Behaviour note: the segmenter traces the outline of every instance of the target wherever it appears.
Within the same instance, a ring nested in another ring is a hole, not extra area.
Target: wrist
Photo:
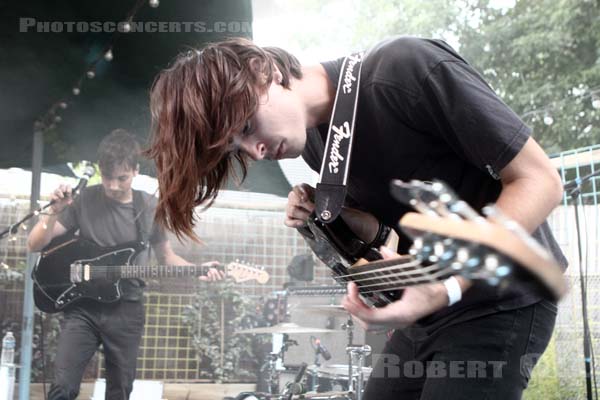
[[[462,298],[463,290],[456,276],[452,276],[442,282],[444,286],[446,291],[447,301],[448,301],[447,306],[451,306],[459,302]]]

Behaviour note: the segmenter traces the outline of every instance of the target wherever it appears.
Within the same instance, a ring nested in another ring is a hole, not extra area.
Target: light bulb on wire
[[[544,124],[549,126],[553,124],[554,120],[551,115],[548,114],[544,116],[543,120]]]
[[[80,89],[78,87],[74,87],[72,91],[75,96],[79,95],[80,93]]]
[[[87,71],[86,75],[89,79],[93,79],[95,76],[95,72],[92,70],[88,70],[90,71]]]
[[[157,8],[159,5],[159,0],[149,0],[149,3],[150,7],[155,8]]]
[[[108,62],[112,61],[114,57],[111,49],[109,49],[105,52],[104,57],[104,59]]]
[[[592,107],[595,109],[600,109],[600,97],[598,97],[594,96],[592,99]]]

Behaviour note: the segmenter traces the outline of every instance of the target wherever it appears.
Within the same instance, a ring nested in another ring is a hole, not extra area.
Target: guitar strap
[[[148,238],[150,227],[147,226],[146,219],[144,215],[147,210],[147,205],[142,196],[142,192],[132,189],[133,195],[133,210],[134,220],[136,227],[137,236],[136,240],[143,243],[147,247],[149,247]]]
[[[343,61],[338,82],[337,90],[321,167],[319,183],[317,183],[315,198],[316,215],[322,223],[328,223],[336,219],[340,213],[346,196],[346,190],[353,136],[360,81],[360,75],[364,53],[360,52],[347,56]]]

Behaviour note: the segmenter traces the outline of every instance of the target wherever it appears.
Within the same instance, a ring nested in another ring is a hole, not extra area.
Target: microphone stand
[[[35,210],[26,215],[26,216],[17,222],[11,225],[0,233],[0,240],[11,234],[16,234],[18,230],[19,226],[33,217],[38,215],[44,210],[56,203],[57,200],[53,200],[49,202],[49,203],[42,207],[39,207]],[[79,193],[87,184],[88,180],[94,175],[95,169],[92,164],[88,162],[85,171],[79,181],[76,187],[73,187],[71,197],[75,198]]]
[[[587,282],[584,283],[585,276],[583,266],[583,254],[581,240],[581,234],[579,220],[579,213],[578,211],[579,205],[583,205],[580,197],[582,185],[593,177],[600,175],[600,170],[587,175],[582,178],[578,178],[565,184],[564,187],[568,194],[572,199],[574,204],[576,231],[579,266],[583,327],[583,344],[586,380],[586,399],[592,400],[592,379],[591,356],[591,345],[587,306],[587,294],[586,290]]]
[[[51,201],[51,202],[44,206],[45,207],[40,207],[32,212],[26,215],[25,217],[11,225],[0,233],[0,240],[11,234],[16,234],[20,225],[27,221],[33,217],[39,215],[41,212],[55,203],[55,201]]]

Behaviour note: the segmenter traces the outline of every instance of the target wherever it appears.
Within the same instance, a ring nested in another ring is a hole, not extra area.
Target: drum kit
[[[306,327],[289,322],[280,323],[272,326],[247,329],[236,331],[235,334],[283,334],[283,339],[280,351],[269,353],[262,368],[268,383],[268,392],[242,392],[234,400],[290,400],[301,399],[324,400],[361,400],[366,381],[370,376],[371,368],[364,366],[366,357],[372,352],[370,346],[353,343],[354,333],[354,325],[351,315],[340,305],[307,305],[299,307],[301,311],[331,316],[342,316],[347,318],[340,330]],[[313,364],[302,363],[300,367],[277,369],[278,361],[283,365],[286,351],[292,346],[298,345],[297,341],[289,338],[289,334],[311,334],[310,339],[314,354]],[[320,358],[330,359],[331,355],[313,334],[331,333],[345,331],[347,340],[346,344],[347,364],[321,365]],[[280,388],[280,379],[283,374],[288,374],[293,371],[294,375],[293,379]]]

